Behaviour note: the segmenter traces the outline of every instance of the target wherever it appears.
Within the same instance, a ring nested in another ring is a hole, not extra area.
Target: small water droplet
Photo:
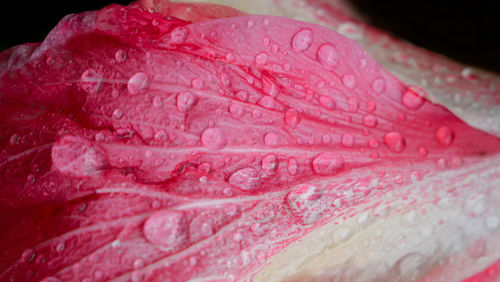
[[[334,175],[338,173],[342,169],[344,165],[344,161],[343,157],[338,154],[334,152],[324,152],[316,156],[312,161],[312,167],[314,172],[319,175]]]
[[[369,138],[368,145],[372,148],[377,148],[379,147],[379,143],[375,138],[371,138],[370,140]]]
[[[288,109],[285,113],[284,120],[286,124],[293,128],[297,127],[298,123],[299,125],[300,119],[297,110],[293,109]]]
[[[313,37],[312,31],[309,29],[301,29],[301,30],[294,34],[292,38],[291,45],[293,51],[297,52],[301,52],[305,51],[310,47],[312,43]]]
[[[406,145],[406,141],[404,137],[398,132],[388,132],[384,137],[384,143],[388,148],[390,150],[393,152],[398,153],[402,152],[405,149]]]
[[[442,169],[446,168],[447,166],[447,161],[445,159],[441,158],[437,160],[437,166]]]
[[[405,107],[411,110],[416,110],[420,108],[424,103],[426,99],[422,96],[424,95],[424,91],[421,89],[417,87],[412,86],[406,90],[402,97],[402,102]]]
[[[191,83],[193,88],[198,89],[198,90],[203,88],[204,86],[204,81],[202,79],[196,78],[194,79],[193,79]]]
[[[258,104],[265,108],[271,109],[275,109],[277,105],[276,101],[273,97],[269,96],[263,96],[260,100],[259,98]]]
[[[244,237],[242,233],[238,232],[237,232],[233,234],[233,239],[234,241],[239,243],[239,242],[243,241]]]
[[[244,113],[244,109],[241,105],[237,104],[231,104],[229,108],[229,111],[231,115],[231,117],[237,120],[243,117],[245,112]]]
[[[321,105],[326,108],[331,109],[335,109],[336,105],[335,101],[331,98],[327,96],[320,96],[318,100],[320,104]]]
[[[378,121],[376,117],[372,115],[365,115],[363,119],[363,124],[368,127],[375,127],[377,125]]]
[[[296,216],[301,219],[304,224],[311,224],[317,222],[322,216],[325,209],[325,204],[323,200],[323,193],[320,188],[312,185],[306,184],[302,184],[295,187],[290,191],[286,197],[286,201],[287,205],[292,213]]]
[[[208,128],[202,132],[201,139],[202,144],[206,147],[211,150],[220,150],[227,146],[228,141],[227,138],[219,128]]]
[[[359,103],[357,99],[353,98],[349,98],[347,99],[348,111],[353,112],[353,113],[358,111],[359,107]]]
[[[262,53],[257,54],[255,58],[255,64],[258,66],[263,66],[267,64],[269,57],[270,56],[266,53],[262,52]]]
[[[367,102],[366,108],[367,112],[370,112],[371,113],[375,111],[377,107],[376,103],[372,101],[368,101],[370,102]]]
[[[275,147],[280,145],[280,141],[278,135],[274,133],[267,133],[264,137],[264,141],[265,145],[272,147]]]
[[[435,136],[437,140],[441,145],[448,146],[452,144],[454,139],[454,134],[452,130],[448,127],[446,126],[442,126],[436,131]]]
[[[87,206],[87,205],[86,203],[81,203],[78,207],[78,209],[80,212],[84,212],[86,210]]]
[[[134,269],[142,269],[145,265],[144,260],[140,259],[136,259],[133,264]]]
[[[267,154],[262,160],[262,170],[268,175],[273,175],[277,172],[279,164],[278,157],[274,154]]]
[[[373,89],[374,93],[379,94],[383,92],[385,88],[385,83],[383,79],[375,79],[372,84],[372,91]]]
[[[34,261],[36,256],[36,254],[34,250],[30,249],[26,249],[22,254],[21,256],[21,260],[22,262],[26,262],[30,263]]]
[[[288,162],[288,166],[287,168],[290,175],[296,175],[298,173],[299,167],[297,160],[293,158],[290,158]]]
[[[235,94],[236,98],[243,102],[247,102],[249,97],[249,95],[248,91],[244,90],[241,90],[239,91]]]
[[[20,135],[16,134],[14,134],[10,137],[9,142],[11,145],[15,145],[19,144],[19,142],[21,139]]]
[[[319,47],[316,56],[317,56],[317,60],[324,66],[329,69],[332,69],[338,65],[340,61],[340,56],[339,54],[333,45],[328,43],[325,43]]]
[[[64,251],[65,249],[65,243],[63,242],[59,243],[56,246],[56,252],[60,253]]]
[[[188,226],[186,217],[183,211],[167,210],[162,210],[154,213],[147,218],[143,227],[143,232],[146,239],[152,244],[166,252],[174,252],[180,250],[185,246],[187,239],[187,234]]]
[[[247,27],[250,28],[254,27],[255,23],[253,20],[249,20],[247,23]]]
[[[93,94],[99,92],[102,88],[102,79],[95,69],[87,69],[82,73],[81,78],[81,85],[82,89],[89,93]]]
[[[166,131],[163,129],[161,129],[155,133],[154,138],[157,142],[158,141],[166,140],[168,136]]]
[[[350,147],[348,148],[354,147],[355,143],[355,139],[352,135],[348,134],[343,134],[341,138],[341,144],[345,147]]]
[[[152,101],[153,106],[157,108],[161,107],[163,103],[162,100],[163,99],[159,96],[155,96]]]
[[[113,117],[117,119],[119,119],[124,116],[122,115],[124,114],[122,110],[120,109],[115,109],[113,112]]]
[[[249,191],[250,192],[254,191],[260,187],[262,180],[257,170],[251,167],[247,167],[239,170],[233,173],[229,178],[228,182],[233,185],[245,191]]]
[[[347,74],[342,77],[342,81],[344,85],[345,86],[349,89],[354,89],[357,84],[357,81],[354,75],[350,74]]]
[[[177,44],[181,44],[185,42],[188,36],[189,32],[187,28],[185,27],[176,27],[170,34],[170,38],[173,43]]]
[[[115,58],[116,62],[120,63],[125,61],[126,60],[128,56],[126,52],[123,50],[117,50],[115,54]]]
[[[421,157],[423,157],[427,156],[428,152],[428,150],[424,147],[420,146],[418,149],[418,152]]]
[[[181,112],[185,112],[191,109],[195,103],[195,96],[189,92],[182,92],[177,96],[177,100],[176,105],[177,103],[177,109]]]
[[[148,75],[142,72],[139,72],[135,74],[129,79],[127,86],[128,90],[131,95],[136,95],[145,93],[149,88],[150,86],[150,81]]]

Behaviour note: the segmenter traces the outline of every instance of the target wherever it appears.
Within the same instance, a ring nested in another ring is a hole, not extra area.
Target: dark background
[[[440,0],[389,1],[377,0],[348,0],[375,25],[387,30],[416,44],[443,54],[461,61],[495,71],[500,73],[500,0]],[[57,23],[64,16],[70,13],[99,9],[108,4],[113,3],[127,4],[131,1],[81,0],[66,1],[66,4],[55,4],[61,2],[37,1],[16,1],[9,0],[7,6],[0,7],[0,51],[21,43],[42,41],[47,34]]]

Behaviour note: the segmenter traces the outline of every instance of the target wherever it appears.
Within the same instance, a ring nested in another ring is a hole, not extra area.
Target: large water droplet
[[[404,137],[398,132],[388,132],[384,137],[384,143],[388,148],[390,150],[393,152],[399,153],[403,151],[405,149],[406,145],[406,141]]]
[[[262,170],[268,175],[273,175],[277,172],[279,164],[278,157],[274,154],[267,154],[262,160]]]
[[[294,109],[288,109],[285,113],[284,120],[286,124],[293,128],[297,127],[297,126],[300,121],[299,114],[298,116],[298,111]]]
[[[341,144],[345,147],[349,147],[349,148],[354,146],[355,144],[355,139],[352,135],[348,134],[343,134],[341,138]]]
[[[312,31],[309,29],[302,29],[296,33],[295,34],[292,38],[291,45],[293,51],[298,52],[302,52],[307,50],[311,45],[313,38]]]
[[[422,89],[413,86],[406,90],[402,97],[402,102],[405,107],[411,110],[415,110],[421,107],[425,101],[425,98],[422,97],[423,93],[424,93]]]
[[[325,43],[318,48],[317,55],[317,60],[324,66],[329,69],[332,69],[338,65],[340,61],[340,56],[339,54],[333,45],[328,43]]]
[[[93,94],[99,92],[102,88],[102,77],[98,74],[96,70],[92,69],[87,69],[82,73],[81,80],[81,85],[82,89],[89,93]]]
[[[272,147],[280,146],[279,145],[280,143],[278,135],[274,133],[267,133],[264,137],[264,141],[265,145]]]
[[[448,127],[446,126],[442,126],[437,130],[435,134],[437,141],[441,144],[445,146],[448,146],[452,144],[454,139],[454,134],[452,130]]]
[[[262,181],[258,171],[256,169],[249,167],[238,170],[229,177],[229,183],[243,190],[252,192],[260,187]]]
[[[344,165],[344,161],[343,157],[336,153],[332,152],[325,152],[321,153],[314,158],[312,162],[312,167],[314,172],[319,175],[334,175],[338,173],[342,169]]]
[[[208,128],[202,132],[201,139],[202,144],[209,149],[214,150],[220,150],[224,148],[227,144],[228,142],[227,138],[219,128]]]
[[[169,253],[177,251],[183,248],[187,242],[187,234],[188,228],[186,216],[183,211],[163,210],[154,213],[148,217],[144,224],[143,231],[145,238],[152,244],[164,251]]]
[[[100,170],[107,165],[107,159],[105,153],[105,151],[98,146],[87,140],[79,137],[67,136],[63,136],[52,148],[51,156],[53,164],[61,173],[79,177],[84,176],[90,176],[99,174]]]
[[[187,28],[185,27],[176,27],[170,34],[170,38],[172,42],[176,44],[180,44],[185,42],[187,38],[189,33]]]
[[[129,93],[133,95],[143,94],[144,93],[148,90],[150,85],[150,81],[148,75],[142,72],[139,72],[135,74],[129,79],[127,86]]]
[[[177,107],[180,112],[185,112],[192,108],[195,102],[195,96],[189,92],[181,92],[177,97]]]
[[[293,188],[291,192],[286,196],[286,202],[291,212],[296,216],[301,219],[304,224],[311,224],[317,222],[321,217],[326,207],[326,205],[322,199],[323,197],[323,193],[320,188],[312,185],[306,184],[302,184]]]

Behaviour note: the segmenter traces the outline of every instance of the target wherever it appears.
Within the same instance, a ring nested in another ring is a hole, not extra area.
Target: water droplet
[[[245,191],[249,191],[250,192],[254,191],[260,187],[262,181],[260,176],[257,170],[251,167],[247,167],[239,170],[233,173],[229,178],[229,183]]]
[[[269,25],[270,21],[269,19],[264,19],[263,22],[264,25]]]
[[[64,251],[65,249],[65,243],[63,242],[59,243],[56,246],[56,252],[60,253]]]
[[[342,169],[344,165],[344,161],[343,157],[333,152],[325,152],[321,153],[314,158],[312,162],[312,167],[314,172],[319,175],[334,175],[338,173]]]
[[[317,60],[324,66],[329,69],[332,69],[338,65],[340,61],[340,56],[333,45],[328,43],[325,43],[319,47],[316,56],[317,54]]]
[[[359,103],[357,99],[353,98],[349,98],[347,99],[348,111],[349,111],[354,113],[355,111],[356,113],[359,108]]]
[[[264,141],[265,145],[272,147],[275,147],[280,145],[280,141],[278,135],[274,133],[267,133],[264,138]]]
[[[128,90],[131,95],[136,95],[145,93],[149,88],[150,84],[150,82],[149,78],[146,73],[141,72],[139,72],[135,74],[129,79],[127,86]]]
[[[357,81],[354,75],[350,74],[349,74],[342,76],[342,81],[344,85],[345,86],[349,89],[354,89],[357,84]]]
[[[52,149],[51,155],[54,166],[63,174],[81,177],[84,176],[90,176],[99,174],[101,169],[107,165],[107,160],[105,151],[98,146],[96,146],[91,142],[83,138],[71,136],[64,136],[56,142]]]
[[[355,139],[352,135],[348,134],[343,134],[341,138],[341,144],[345,147],[349,147],[349,148],[354,146],[355,144]]]
[[[112,112],[114,113],[112,114],[114,118],[119,119],[123,116],[124,113],[123,112],[121,109],[116,109]]]
[[[87,69],[82,73],[81,80],[81,85],[82,89],[91,94],[99,92],[102,88],[102,79],[95,69]]]
[[[301,52],[305,51],[310,47],[312,43],[313,37],[312,31],[309,29],[302,29],[296,33],[295,34],[292,38],[291,45],[293,51],[297,52]]]
[[[317,222],[322,216],[326,206],[323,200],[323,193],[320,188],[312,185],[306,184],[302,184],[293,188],[290,192],[286,197],[286,202],[291,212],[296,216],[301,219],[304,224],[311,224]]]
[[[211,150],[220,150],[227,146],[228,141],[226,137],[223,133],[219,128],[206,128],[208,129],[204,130],[201,136],[201,141],[204,146]]]
[[[196,257],[191,257],[189,261],[191,266],[196,266],[198,263],[198,258]]]
[[[170,34],[170,38],[173,43],[177,44],[181,44],[185,42],[188,36],[189,32],[187,28],[185,27],[176,27]]]
[[[288,162],[288,166],[287,168],[290,175],[296,175],[298,173],[299,167],[297,160],[293,158],[290,158]]]
[[[260,100],[259,98],[258,104],[266,108],[271,109],[275,109],[277,104],[276,105],[276,101],[273,97],[269,96],[263,96]]]
[[[134,269],[142,269],[145,265],[144,260],[140,259],[136,259],[133,264]]]
[[[199,90],[200,89],[202,89],[204,85],[204,81],[202,79],[196,78],[194,79],[193,79],[191,83],[192,83],[192,87]]]
[[[277,172],[279,164],[278,157],[274,154],[267,154],[262,160],[262,170],[268,175],[273,175]]]
[[[155,133],[154,138],[157,142],[158,141],[166,140],[168,136],[166,131],[163,129],[161,129]]]
[[[191,109],[195,102],[195,96],[189,92],[181,92],[177,97],[177,109],[181,112],[185,112]]]
[[[384,137],[384,143],[388,148],[390,150],[393,152],[398,153],[402,152],[405,149],[406,145],[406,141],[404,137],[398,132],[388,132]]]
[[[373,93],[379,94],[383,92],[385,88],[385,84],[384,80],[380,79],[377,79],[373,81],[372,86],[372,90],[375,92]]]
[[[9,141],[11,145],[15,145],[19,144],[19,142],[21,139],[20,135],[16,134],[14,134],[10,137]]]
[[[188,228],[186,216],[183,211],[167,210],[161,210],[150,215],[146,220],[144,224],[143,231],[145,238],[152,244],[169,253],[177,251],[183,248],[187,241],[187,232]]]
[[[255,58],[255,64],[258,66],[263,66],[267,64],[269,57],[270,56],[266,53],[262,52],[262,53],[257,54]]]
[[[86,210],[87,206],[87,205],[86,203],[81,203],[78,207],[78,209],[80,212],[84,212]]]
[[[235,94],[236,98],[243,102],[247,102],[249,97],[249,95],[248,91],[244,90],[241,90],[239,91]]]
[[[318,100],[320,104],[321,105],[326,108],[331,109],[335,109],[336,105],[335,101],[331,98],[327,96],[320,96]]]
[[[30,263],[33,262],[36,256],[36,254],[34,250],[30,249],[26,249],[22,254],[21,256],[21,260],[22,262],[26,262]]]
[[[375,138],[371,138],[368,142],[368,145],[372,148],[377,148],[379,147],[379,143]]]
[[[363,119],[363,124],[368,127],[375,127],[377,125],[378,121],[376,117],[372,115],[365,115]]]
[[[115,58],[116,62],[120,63],[125,61],[126,60],[128,56],[126,52],[122,50],[117,50],[115,54]]]
[[[441,145],[448,146],[452,144],[454,139],[454,134],[452,130],[448,127],[446,126],[442,126],[436,131],[435,136],[437,140]]]
[[[370,111],[370,113],[375,111],[377,106],[375,102],[371,101],[369,101],[368,103],[367,101],[366,109],[369,113]]]
[[[297,127],[297,126],[300,121],[300,119],[297,110],[293,109],[288,109],[285,113],[284,120],[286,124],[293,128]]]
[[[237,104],[231,104],[229,108],[229,111],[232,117],[233,118],[237,120],[243,117],[245,112],[244,113],[244,109],[241,105]]]
[[[446,168],[447,166],[447,161],[445,159],[441,158],[437,160],[437,166],[442,169]]]
[[[428,152],[428,151],[424,146],[423,148],[422,146],[418,148],[418,152],[421,157],[423,157],[427,156]]]
[[[233,235],[233,239],[235,242],[239,242],[243,241],[244,237],[242,234],[243,233],[237,232],[234,234]]]
[[[422,106],[425,101],[425,98],[423,98],[424,92],[422,89],[413,86],[406,90],[407,91],[403,94],[402,101],[403,105],[407,108],[411,110],[416,110]]]
[[[162,106],[163,102],[162,103],[162,98],[159,96],[155,96],[152,101],[153,105],[153,106],[158,108]]]
[[[254,27],[255,23],[253,20],[249,20],[247,23],[247,27],[250,28]]]

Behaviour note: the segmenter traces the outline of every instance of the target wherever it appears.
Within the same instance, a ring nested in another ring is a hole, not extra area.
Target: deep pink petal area
[[[0,280],[144,280],[159,281],[195,279],[232,280],[250,277],[286,246],[326,223],[350,217],[367,208],[388,207],[398,210],[421,201],[435,200],[437,191],[444,191],[454,198],[462,189],[489,191],[499,183],[498,166],[499,139],[468,126],[444,108],[408,92],[413,91],[384,70],[354,42],[321,26],[271,16],[245,16],[192,23],[136,8],[113,5],[99,11],[66,17],[41,45],[24,45],[2,53],[0,85],[0,184],[1,226],[10,226],[0,238]],[[472,216],[499,211],[493,200],[485,209],[472,207]],[[486,182],[479,187],[469,181],[469,176],[478,174]],[[389,195],[397,195],[398,203],[393,203]],[[429,178],[433,185],[424,185]]]

